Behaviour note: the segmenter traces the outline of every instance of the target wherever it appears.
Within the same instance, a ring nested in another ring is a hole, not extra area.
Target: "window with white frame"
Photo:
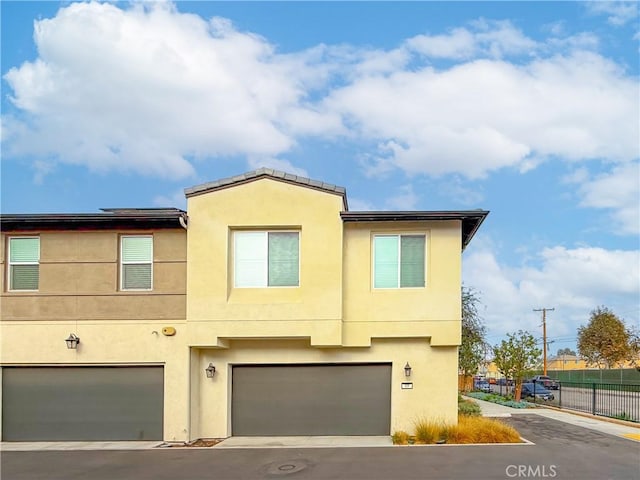
[[[234,285],[241,288],[254,287],[284,287],[299,286],[299,232],[289,231],[236,231],[233,236],[234,240]]]
[[[153,237],[150,235],[121,236],[121,290],[151,290],[153,283]]]
[[[373,284],[374,288],[416,288],[425,286],[425,256],[426,234],[383,234],[374,236],[374,275]]]
[[[11,237],[9,240],[9,290],[14,291],[24,290],[27,291],[37,291],[39,287],[40,237]]]

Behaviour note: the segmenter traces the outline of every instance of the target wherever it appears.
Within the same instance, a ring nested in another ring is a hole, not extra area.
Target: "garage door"
[[[390,431],[391,364],[359,365],[337,365],[233,366],[232,387],[232,434],[240,436],[355,435],[388,435]]]
[[[161,440],[163,436],[163,367],[62,367],[18,368],[3,368],[2,382],[3,392],[2,427],[3,441],[81,441],[130,440]]]

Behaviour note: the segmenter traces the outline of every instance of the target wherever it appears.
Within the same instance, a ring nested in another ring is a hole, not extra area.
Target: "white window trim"
[[[380,232],[372,233],[371,242],[371,267],[371,286],[372,290],[380,291],[413,290],[425,289],[428,284],[428,253],[429,237],[428,232],[424,231],[404,231],[402,232]],[[397,237],[408,236],[425,236],[424,267],[424,286],[414,287],[400,287],[401,271],[400,267],[401,261],[401,241],[398,241],[398,257],[397,280],[397,287],[375,287],[375,238],[382,236],[393,236]]]
[[[123,235],[120,235],[119,242],[119,257],[120,268],[119,266],[120,274],[120,291],[127,292],[140,292],[153,291],[154,281],[154,243],[152,234],[136,234],[132,235],[127,234]],[[122,250],[124,238],[151,238],[151,260],[147,262],[125,262],[123,259],[123,254]],[[151,284],[150,288],[124,288],[124,264],[130,265],[141,264],[151,264]]]
[[[9,236],[6,244],[7,250],[7,257],[6,257],[9,268],[7,268],[7,274],[6,283],[8,292],[38,292],[40,288],[34,290],[26,289],[12,289],[11,274],[13,264],[14,265],[35,265],[40,266],[40,235],[32,236]],[[11,239],[38,239],[38,262],[11,262]],[[39,287],[40,283],[40,272],[39,270],[38,286]]]
[[[232,245],[233,259],[231,263],[232,265],[233,277],[233,287],[239,289],[288,289],[299,288],[301,284],[301,265],[302,261],[301,244],[301,230],[289,229],[276,229],[262,230],[258,229],[254,230],[246,229],[247,230],[238,229],[233,231],[232,240]],[[298,285],[294,285],[272,286],[268,285],[268,277],[269,273],[268,266],[268,233],[298,233]],[[267,253],[267,263],[265,271],[264,285],[258,286],[238,286],[236,282],[236,241],[235,236],[239,233],[264,233],[265,249]]]

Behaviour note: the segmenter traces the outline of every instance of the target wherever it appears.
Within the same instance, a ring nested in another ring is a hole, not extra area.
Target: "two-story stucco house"
[[[59,215],[2,215],[2,301],[1,310],[2,440],[121,440],[154,439],[172,441],[235,436],[308,435],[388,435],[397,429],[411,431],[417,418],[436,418],[453,423],[457,417],[457,355],[461,326],[461,254],[489,212],[481,211],[349,212],[344,188],[268,169],[264,169],[186,189],[187,211],[172,209],[108,209],[99,214]]]

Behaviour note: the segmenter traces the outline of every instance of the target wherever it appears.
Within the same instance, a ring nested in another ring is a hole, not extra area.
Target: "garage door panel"
[[[52,367],[32,368],[3,368],[3,439],[7,441],[53,441],[162,440],[164,374],[162,367]]]
[[[232,435],[388,435],[390,428],[390,390],[391,366],[387,364],[369,365],[350,365],[237,366],[233,368],[232,412]]]

